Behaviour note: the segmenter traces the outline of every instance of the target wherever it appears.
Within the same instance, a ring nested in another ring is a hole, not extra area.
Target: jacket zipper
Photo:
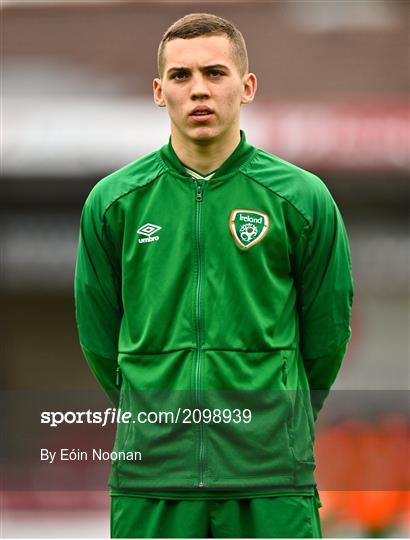
[[[288,404],[289,409],[289,413],[286,422],[286,427],[288,435],[290,448],[293,449],[294,442],[293,441],[294,436],[292,424],[293,420],[293,403],[292,398],[290,394],[290,390],[288,387],[288,375],[287,354],[282,352],[282,383],[284,387],[284,397]]]
[[[284,359],[282,365],[282,381],[284,386],[287,387],[287,381],[288,377],[287,368],[287,363],[286,359]]]
[[[201,230],[201,203],[203,199],[203,179],[195,179],[196,192],[195,196],[196,202],[196,245],[198,269],[196,288],[196,319],[197,343],[195,377],[195,393],[197,405],[200,409],[201,360],[202,347],[201,322],[201,307],[200,303],[201,299],[202,260],[201,257],[200,234]],[[204,487],[204,442],[203,423],[200,421],[199,426],[199,487]]]

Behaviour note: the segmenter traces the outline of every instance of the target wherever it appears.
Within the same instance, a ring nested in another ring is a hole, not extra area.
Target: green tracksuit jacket
[[[316,176],[248,144],[242,131],[241,143],[209,181],[188,174],[170,143],[99,181],[89,195],[83,208],[75,278],[76,315],[81,347],[94,374],[115,404],[127,412],[174,412],[174,421],[132,422],[118,424],[114,450],[120,452],[141,451],[142,461],[114,459],[109,483],[114,492],[161,490],[214,490],[293,489],[315,485],[313,452],[314,422],[339,369],[350,334],[349,320],[352,298],[351,268],[348,242],[341,216],[327,188]]]

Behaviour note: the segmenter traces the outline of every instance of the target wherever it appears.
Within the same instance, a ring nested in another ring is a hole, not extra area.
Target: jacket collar
[[[255,149],[253,146],[247,143],[244,131],[240,130],[241,138],[239,143],[233,152],[218,169],[206,175],[202,175],[199,171],[193,171],[200,175],[208,177],[212,173],[212,180],[237,171],[250,157]],[[187,167],[181,162],[172,146],[171,138],[170,136],[168,143],[160,149],[160,154],[163,161],[170,170],[177,173],[182,176],[192,178],[186,170]]]

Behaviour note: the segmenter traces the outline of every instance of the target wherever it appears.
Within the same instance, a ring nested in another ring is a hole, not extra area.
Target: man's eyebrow
[[[186,67],[182,66],[174,66],[167,69],[166,74],[167,77],[168,76],[173,73],[175,72],[186,71],[190,71],[190,69]]]
[[[200,71],[205,71],[211,69],[221,69],[229,71],[229,70],[228,66],[221,64],[211,64],[213,65],[208,65],[200,67]],[[187,67],[183,66],[172,66],[167,70],[167,74],[171,73],[175,71],[191,71],[191,69]]]
[[[221,64],[215,64],[211,65],[207,65],[199,69],[203,70],[216,69],[220,69],[229,70],[228,66]]]
[[[167,72],[177,70],[186,70],[190,69],[184,66],[173,66],[169,68],[168,68]]]

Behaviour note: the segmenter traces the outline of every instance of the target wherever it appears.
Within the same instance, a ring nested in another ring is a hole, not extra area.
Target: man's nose
[[[208,97],[210,93],[208,86],[204,77],[201,73],[192,77],[191,94],[191,99],[202,99]]]

